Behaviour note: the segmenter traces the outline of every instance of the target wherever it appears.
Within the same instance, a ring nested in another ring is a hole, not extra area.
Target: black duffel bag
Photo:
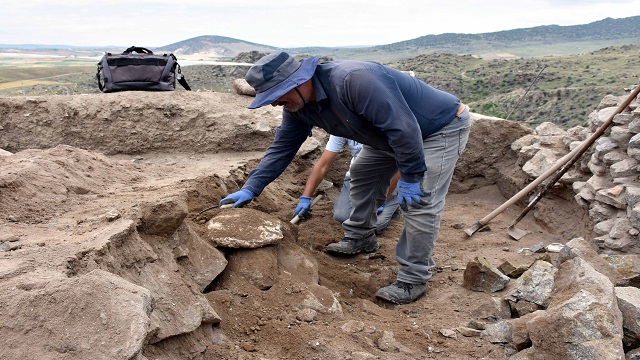
[[[149,91],[175,91],[175,79],[187,90],[191,90],[181,73],[180,67],[175,56],[171,54],[155,55],[152,51],[145,48],[132,46],[120,54],[106,53],[97,65],[97,77],[99,90],[106,93],[110,92],[136,90]]]

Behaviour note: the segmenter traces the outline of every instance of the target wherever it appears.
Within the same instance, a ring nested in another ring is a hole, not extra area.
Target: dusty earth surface
[[[489,223],[491,228],[468,237],[463,230],[489,213],[530,181],[518,167],[509,144],[530,131],[513,122],[475,115],[469,145],[458,165],[450,191],[435,253],[437,267],[426,296],[409,305],[399,306],[375,300],[375,290],[395,280],[394,247],[404,225],[400,214],[379,238],[379,251],[350,257],[331,257],[323,251],[324,245],[342,238],[342,227],[332,219],[331,210],[350,157],[344,150],[326,178],[332,184],[317,193],[325,196],[314,208],[312,217],[295,225],[288,223],[310,168],[321,153],[327,134],[317,129],[286,172],[244,209],[217,209],[197,214],[240,186],[272,138],[279,119],[279,109],[246,110],[250,98],[241,95],[176,91],[172,93],[130,93],[65,96],[0,98],[0,147],[14,155],[0,156],[0,238],[7,248],[0,253],[0,358],[82,359],[116,358],[173,359],[506,359],[510,350],[477,337],[466,337],[454,330],[475,320],[491,321],[491,299],[502,295],[471,291],[462,287],[465,264],[481,255],[497,266],[507,259],[531,264],[536,256],[519,250],[541,243],[564,243],[577,236],[591,237],[587,214],[561,189],[549,195],[518,226],[530,232],[518,242],[508,236],[506,229],[522,210],[522,204],[512,206]],[[170,291],[152,283],[165,275],[164,269],[181,277],[189,277],[189,267],[180,265],[180,260],[206,257],[203,252],[178,255],[172,242],[185,227],[196,234],[206,234],[205,221],[226,212],[246,212],[237,227],[250,229],[256,212],[283,222],[284,238],[277,244],[255,249],[218,249],[229,263],[216,276],[180,284],[168,282]],[[140,315],[127,302],[117,303],[118,312],[101,313],[98,308],[114,306],[98,283],[101,277],[109,285],[121,281],[150,289],[151,295],[141,307],[151,316],[156,331],[143,330],[140,339],[131,339],[129,319]],[[184,294],[206,299],[201,308],[211,308],[195,328],[166,334],[162,324],[176,319],[154,315],[154,308],[172,307],[185,312],[180,303],[190,301]],[[128,234],[136,232],[148,255],[135,254],[127,239],[103,236],[119,226]],[[274,260],[291,251],[311,263],[298,273]],[[309,311],[302,298],[309,292],[328,304]],[[123,343],[138,342],[140,351],[118,352]],[[69,287],[73,290],[73,305],[64,299]],[[163,261],[167,252],[177,265]],[[95,331],[101,319],[105,334]]]

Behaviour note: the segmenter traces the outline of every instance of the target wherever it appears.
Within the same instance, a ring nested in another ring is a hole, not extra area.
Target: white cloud
[[[81,45],[160,46],[202,35],[221,35],[274,46],[333,46],[386,44],[431,34],[452,33],[479,33],[554,24],[563,25],[583,24],[609,17],[621,18],[636,15],[640,8],[640,0],[589,1],[549,0],[523,1],[489,0],[481,2],[464,0],[442,1],[407,0],[400,2],[388,0],[328,0],[324,1],[288,0],[269,2],[262,0],[138,0],[134,1],[116,0],[101,2],[82,0],[69,0],[54,2],[47,0],[5,0],[2,10],[3,24],[0,34],[0,43],[31,43]]]

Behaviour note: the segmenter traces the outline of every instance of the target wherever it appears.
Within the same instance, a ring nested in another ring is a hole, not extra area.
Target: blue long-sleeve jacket
[[[278,128],[274,139],[257,168],[250,172],[249,178],[243,187],[258,194],[285,170],[315,125],[331,134],[352,139],[380,150],[394,153],[403,181],[414,182],[422,178],[426,169],[424,158],[423,139],[441,129],[454,119],[461,102],[456,96],[434,88],[416,78],[395,69],[373,62],[351,61],[333,61],[318,65],[312,79],[316,100],[297,112],[292,113],[284,109],[282,124]],[[314,58],[302,61],[318,61]]]

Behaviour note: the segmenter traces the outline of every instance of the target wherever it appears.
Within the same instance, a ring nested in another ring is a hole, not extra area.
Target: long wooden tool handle
[[[479,221],[480,224],[485,225],[493,218],[527,194],[543,181],[550,176],[563,165],[571,160],[578,153],[582,154],[593,144],[598,137],[600,137],[612,122],[614,117],[626,108],[640,92],[640,85],[638,85],[625,100],[599,129],[586,140],[573,150],[560,159],[549,169],[542,174],[532,182],[500,206]]]
[[[317,195],[312,201],[310,205],[310,210],[322,197],[322,195]],[[290,222],[293,224],[295,224],[299,222],[300,218],[297,214]]]

